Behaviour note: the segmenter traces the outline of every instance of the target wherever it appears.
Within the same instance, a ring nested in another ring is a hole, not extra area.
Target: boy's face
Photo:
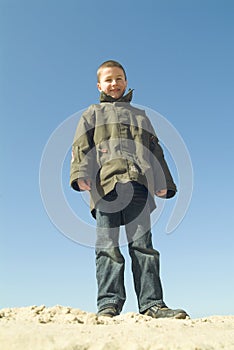
[[[99,81],[97,84],[99,91],[102,91],[108,95],[116,99],[120,98],[124,93],[126,89],[127,85],[127,80],[125,80],[125,78],[124,73],[122,69],[118,67],[106,67],[101,70],[99,77]]]

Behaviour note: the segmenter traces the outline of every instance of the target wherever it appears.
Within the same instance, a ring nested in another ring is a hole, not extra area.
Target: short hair
[[[114,60],[109,60],[104,62],[98,67],[97,74],[97,79],[99,83],[100,78],[100,74],[102,69],[104,68],[111,67],[117,67],[121,69],[122,69],[122,70],[124,74],[125,80],[127,80],[127,78],[125,70],[122,65],[118,62]]]

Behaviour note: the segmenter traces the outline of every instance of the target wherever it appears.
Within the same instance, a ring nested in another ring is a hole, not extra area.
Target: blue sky
[[[184,141],[192,161],[194,176],[194,188],[190,206],[182,222],[170,235],[164,231],[176,200],[167,201],[162,215],[152,230],[154,245],[161,253],[161,273],[166,303],[172,307],[183,307],[194,317],[234,313],[233,291],[234,285],[233,269],[234,265],[233,248],[234,244],[233,185],[234,172],[233,157],[234,142],[233,131],[234,92],[233,1],[217,0],[135,1],[102,2],[92,1],[25,1],[1,0],[0,30],[1,34],[1,147],[2,161],[0,198],[1,202],[1,308],[43,304],[50,306],[57,304],[68,305],[96,313],[96,290],[94,249],[74,242],[66,237],[51,221],[45,210],[40,193],[39,174],[43,151],[53,132],[69,117],[97,102],[99,96],[96,86],[96,70],[100,63],[108,59],[118,59],[126,68],[129,86],[135,89],[133,102],[157,111],[172,124]],[[69,188],[69,155],[66,155],[62,171],[62,187],[69,205],[90,225],[95,225],[83,197]],[[132,282],[130,262],[125,246],[122,251],[126,259],[126,279],[127,299],[123,312],[137,311],[137,304]],[[55,149],[54,160],[58,156]]]

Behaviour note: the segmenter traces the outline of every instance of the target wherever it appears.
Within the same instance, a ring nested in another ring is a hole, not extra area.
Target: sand
[[[229,350],[234,349],[234,316],[213,316],[204,318],[180,320],[170,319],[155,319],[135,313],[128,313],[112,318],[103,317],[99,318],[93,313],[88,313],[78,309],[62,306],[46,307],[44,305],[16,308],[8,308],[0,310],[0,350],[121,350],[177,350],[181,349],[188,350],[211,350],[215,349],[220,350],[224,349]]]

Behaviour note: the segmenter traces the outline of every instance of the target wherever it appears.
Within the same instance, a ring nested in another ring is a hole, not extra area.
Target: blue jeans
[[[144,186],[134,182],[130,182],[125,184],[118,183],[116,188],[104,197],[96,207],[97,232],[96,251],[96,274],[98,286],[97,306],[99,311],[103,310],[107,305],[113,304],[121,311],[126,299],[124,283],[124,272],[125,262],[119,247],[119,230],[121,225],[125,225],[125,229],[128,242],[128,248],[132,263],[132,270],[134,281],[134,286],[138,301],[139,311],[142,312],[155,305],[164,306],[162,287],[159,274],[159,252],[153,248],[150,227],[150,211],[148,203],[148,191]]]

